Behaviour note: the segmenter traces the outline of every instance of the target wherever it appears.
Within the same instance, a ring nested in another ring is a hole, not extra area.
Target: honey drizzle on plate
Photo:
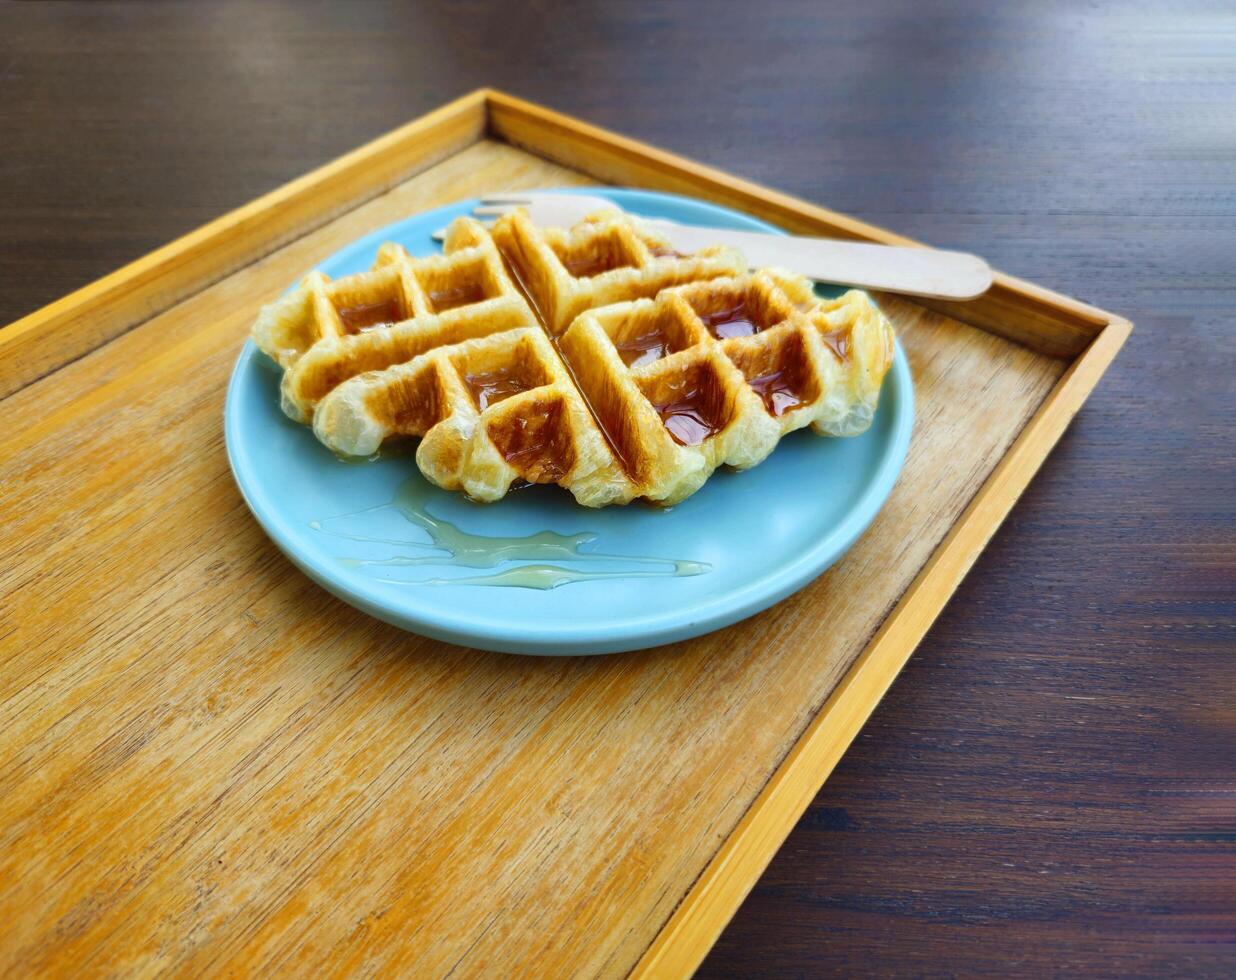
[[[336,560],[350,567],[452,566],[487,570],[509,562],[558,560],[581,564],[624,563],[635,568],[591,570],[544,564],[520,565],[486,576],[416,580],[386,579],[382,580],[412,585],[478,585],[520,587],[546,590],[577,582],[634,577],[682,577],[702,574],[711,570],[710,564],[688,560],[582,551],[582,547],[598,539],[594,532],[564,534],[546,530],[523,536],[484,535],[465,531],[450,521],[430,513],[428,505],[436,489],[418,474],[402,482],[388,503],[310,522],[309,527],[323,534],[354,541],[416,549],[417,553],[380,559],[342,557]],[[392,507],[413,526],[427,533],[429,541],[368,536],[340,530],[327,526]]]

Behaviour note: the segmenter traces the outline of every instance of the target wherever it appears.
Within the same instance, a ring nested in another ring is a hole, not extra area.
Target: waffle
[[[296,289],[262,310],[251,332],[257,345],[285,369],[280,393],[284,411],[296,421],[311,422],[316,403],[332,389],[353,375],[397,365],[436,347],[537,323],[532,311],[509,275],[489,233],[478,222],[464,218],[452,224],[442,255],[414,260],[400,245],[381,245],[373,270],[334,281],[314,271]]]
[[[591,507],[631,501],[637,490],[621,469],[544,331],[536,324],[436,348],[385,370],[359,374],[338,385],[318,403],[313,422],[315,435],[327,446],[345,455],[368,455],[394,439],[421,438],[416,454],[418,466],[430,480],[443,488],[462,491],[482,503],[501,499],[516,481],[559,484],[569,490],[580,503]]]
[[[809,425],[820,435],[854,435],[868,428],[877,406],[880,387],[894,352],[891,327],[866,294],[853,289],[834,301],[818,301],[808,280],[775,270],[764,271],[663,290],[655,299],[618,304],[582,314],[560,338],[560,349],[620,460],[639,488],[638,495],[664,503],[677,502],[695,491],[720,464],[746,469],[764,460],[785,433]]]
[[[429,480],[482,501],[498,500],[517,482],[561,484],[587,507],[641,499],[670,505],[692,494],[720,464],[744,469],[765,459],[784,433],[809,425],[820,434],[853,435],[869,426],[892,355],[892,330],[866,294],[855,290],[833,301],[817,300],[807,279],[774,269],[747,273],[741,256],[727,248],[707,249],[688,257],[672,252],[662,239],[616,214],[595,215],[570,230],[537,228],[519,211],[498,221],[491,234],[469,218],[450,226],[443,255],[418,260],[396,245],[383,245],[372,270],[334,281],[313,272],[294,291],[263,309],[252,330],[255,342],[284,368],[280,400],[289,417],[312,424],[317,439],[341,455],[366,456],[393,440],[419,439],[416,461]]]

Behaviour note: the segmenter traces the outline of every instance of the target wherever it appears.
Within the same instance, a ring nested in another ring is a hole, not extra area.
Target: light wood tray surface
[[[242,211],[120,273],[130,285],[102,282],[0,332],[0,412],[0,521],[0,964],[16,971],[401,971],[418,975],[685,973],[701,958],[1121,344],[1128,323],[1007,279],[967,322],[891,296],[879,297],[906,351],[916,385],[917,419],[907,464],[886,508],[841,564],[798,594],[742,624],[689,642],[626,656],[541,660],[463,650],[397,631],[333,599],[297,571],[262,533],[233,486],[222,441],[222,405],[229,374],[257,307],[339,247],[383,224],[478,192],[618,180],[723,199],[691,166],[537,108],[485,91],[442,110],[405,140],[401,165],[353,155],[298,183],[256,224]],[[771,221],[788,199],[761,190]],[[802,204],[802,225],[829,213]]]

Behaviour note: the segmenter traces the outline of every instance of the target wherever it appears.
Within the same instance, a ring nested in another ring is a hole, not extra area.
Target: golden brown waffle
[[[362,373],[338,385],[318,404],[313,423],[317,438],[335,451],[349,455],[368,455],[394,439],[421,437],[415,458],[422,472],[440,487],[462,491],[478,501],[494,501],[504,496],[515,481],[561,484],[587,507],[629,502],[636,490],[617,463],[548,338],[537,324],[437,348],[382,371]]]
[[[414,260],[399,246],[383,245],[372,271],[332,281],[316,272],[285,297],[264,308],[253,328],[254,341],[283,366],[282,403],[290,417],[312,423],[318,439],[341,455],[369,455],[389,441],[419,437],[417,464],[431,481],[484,501],[499,500],[517,480],[562,485],[587,507],[627,502],[638,497],[669,505],[696,491],[719,464],[748,468],[765,458],[785,432],[808,425],[823,434],[853,435],[869,426],[892,354],[892,329],[865,293],[853,290],[837,300],[820,302],[806,279],[776,270],[745,273],[741,256],[724,248],[681,257],[621,215],[594,216],[571,230],[535,229],[521,212],[498,221],[492,236],[473,220],[460,219],[450,227],[443,256]]]
[[[283,386],[284,407],[292,417],[306,422],[312,415],[312,405],[336,384],[353,374],[397,364],[433,347],[537,322],[521,293],[511,279],[489,233],[475,220],[461,218],[452,225],[442,255],[412,259],[400,245],[383,244],[372,270],[332,281],[320,272],[310,273],[294,291],[262,309],[252,331],[254,342],[289,372]],[[304,365],[299,364],[306,354],[312,354]]]
[[[654,299],[610,306],[580,315],[560,339],[560,348],[588,402],[642,496],[669,504],[692,494],[720,464],[746,469],[767,457],[784,433],[810,424],[820,434],[853,435],[869,426],[893,352],[892,328],[864,292],[854,290],[833,301],[818,301],[806,279],[773,270],[665,289]]]
[[[687,256],[674,251],[662,237],[637,225],[620,212],[606,212],[590,216],[570,229],[536,227],[522,209],[503,216],[493,227],[493,238],[535,304],[550,332],[559,335],[580,313],[597,307],[652,296],[668,286],[743,273],[747,268],[745,260],[735,249],[717,246]]]
[[[414,260],[399,245],[383,244],[372,270],[333,281],[320,273],[310,274],[295,291],[263,309],[252,331],[256,343],[285,368],[280,390],[284,412],[297,421],[312,422],[318,439],[341,455],[370,455],[387,441],[417,437],[417,464],[433,482],[484,501],[500,499],[515,480],[559,483],[590,507],[630,501],[632,491],[535,316],[509,274],[487,230],[466,217],[451,225],[442,256]]]

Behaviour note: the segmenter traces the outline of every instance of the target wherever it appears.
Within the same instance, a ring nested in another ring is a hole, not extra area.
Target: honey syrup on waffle
[[[747,378],[747,384],[761,397],[769,414],[778,417],[803,402],[793,384],[788,372],[784,370],[778,370],[753,378]]]
[[[481,302],[486,299],[486,294],[481,284],[476,282],[468,282],[458,287],[428,292],[429,302],[434,312],[440,313],[463,306]]]
[[[848,330],[821,333],[821,339],[839,361],[846,362],[849,358],[849,352],[850,334]]]
[[[529,389],[529,385],[521,378],[512,372],[504,370],[496,370],[482,373],[467,374],[464,379],[479,409],[483,411],[490,405]]]
[[[710,333],[719,340],[750,336],[760,332],[761,327],[745,298],[735,306],[712,313],[703,313],[698,315]]]
[[[615,342],[615,347],[624,364],[629,368],[637,368],[655,362],[670,352],[668,339],[661,330],[655,329],[650,332]]]
[[[377,327],[390,325],[404,319],[402,306],[396,298],[386,298],[376,302],[356,305],[337,309],[341,323],[346,333],[352,334]]]
[[[619,267],[602,256],[583,256],[585,257],[563,259],[563,266],[570,275],[576,278],[591,278]]]
[[[683,446],[694,446],[700,444],[723,428],[713,416],[707,413],[702,393],[697,394],[671,403],[654,406],[661,418],[664,426],[674,440]]]
[[[712,569],[709,564],[689,560],[583,551],[582,547],[598,539],[594,532],[564,534],[546,530],[523,536],[503,536],[472,533],[429,511],[429,503],[439,491],[418,474],[402,482],[389,502],[361,510],[310,522],[310,529],[342,539],[415,549],[415,553],[383,559],[339,558],[340,563],[353,567],[452,566],[486,570],[511,561],[534,561],[488,575],[415,581],[388,579],[384,581],[423,585],[480,585],[548,590],[576,582],[636,577],[681,577],[699,575]],[[392,507],[410,524],[428,534],[428,541],[369,536],[338,529],[337,524]],[[566,567],[543,562],[554,559],[575,564],[596,565],[626,564],[627,569]]]

